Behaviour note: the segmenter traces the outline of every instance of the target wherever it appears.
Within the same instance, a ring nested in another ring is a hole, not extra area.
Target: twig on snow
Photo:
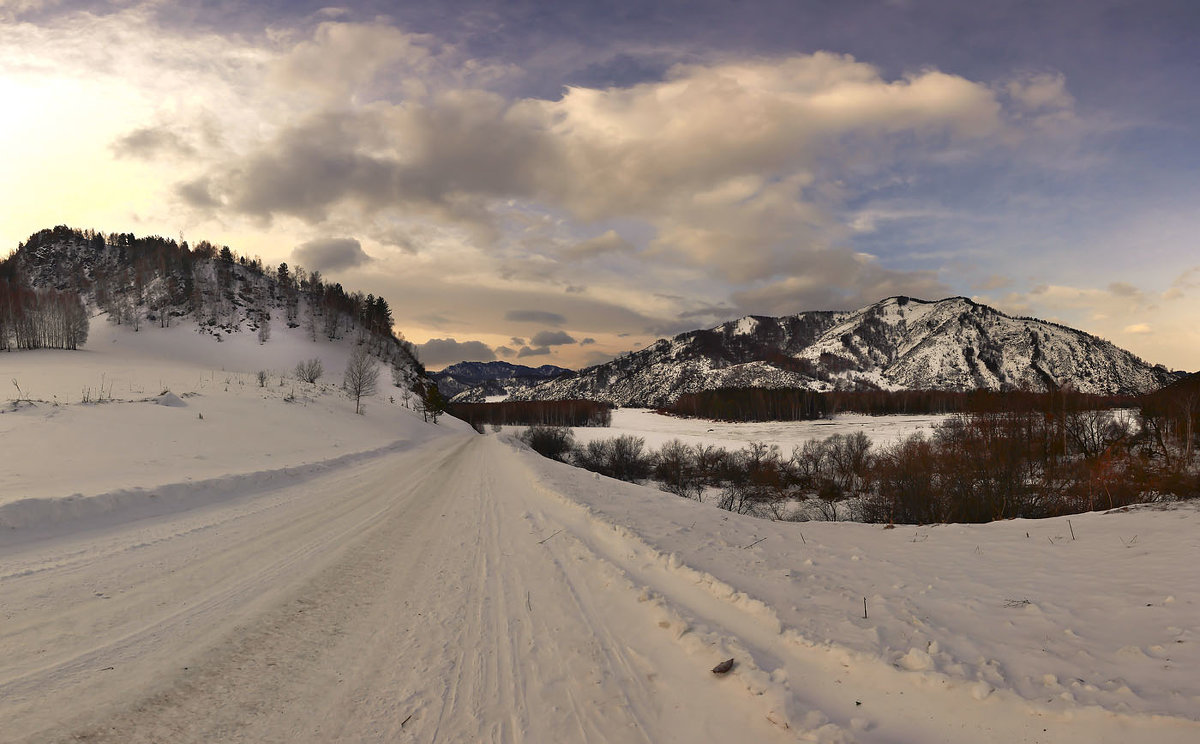
[[[543,544],[558,534],[562,532],[562,529],[559,529],[546,538],[538,542],[538,544]]]

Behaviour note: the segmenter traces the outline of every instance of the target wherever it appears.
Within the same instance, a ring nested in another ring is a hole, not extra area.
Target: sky
[[[415,343],[430,369],[466,359],[580,367],[643,347],[657,338],[753,314],[852,309],[898,294],[933,300],[961,294],[1010,313],[1045,318],[1080,328],[1173,369],[1200,370],[1200,5],[1192,0],[994,0],[762,0],[352,3],[0,0],[0,251],[53,224],[209,241],[271,264],[286,262],[389,300],[399,332]]]

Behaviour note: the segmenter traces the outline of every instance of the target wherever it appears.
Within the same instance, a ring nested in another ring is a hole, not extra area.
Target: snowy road
[[[1054,741],[1195,741],[1196,722],[1163,716],[1119,715],[1094,707],[1042,713],[1007,690],[980,697],[977,687],[898,669],[889,662],[797,642],[769,611],[711,584],[675,559],[659,560],[648,546],[575,503],[568,492],[601,487],[587,472],[556,470],[556,479],[494,437],[455,434],[345,465],[301,482],[287,481],[200,509],[0,548],[0,740],[119,742],[529,741],[536,742],[859,741],[863,742]],[[727,653],[740,659],[734,673],[719,679],[707,670]]]
[[[256,494],[213,508],[0,552],[0,717],[4,741],[655,741],[735,736],[748,730],[764,742],[783,733],[764,720],[751,721],[717,684],[704,693],[671,682],[683,673],[708,683],[708,672],[675,645],[658,643],[640,624],[638,595],[608,587],[612,580],[589,564],[578,545],[544,531],[522,503],[534,497],[511,453],[493,439],[439,439],[416,450],[387,456],[294,486]]]

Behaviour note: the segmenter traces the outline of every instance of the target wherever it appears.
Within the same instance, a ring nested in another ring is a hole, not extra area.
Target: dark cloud
[[[244,213],[267,218],[281,213],[312,222],[320,222],[334,206],[348,203],[367,213],[406,206],[459,216],[482,211],[479,198],[533,196],[537,172],[556,156],[549,138],[537,127],[508,116],[508,103],[497,96],[478,91],[457,91],[437,99],[433,105],[397,107],[386,112],[375,109],[319,113],[287,129],[246,159],[217,175],[232,207]],[[405,158],[379,153],[402,148]]]
[[[364,252],[358,240],[351,238],[323,238],[310,241],[296,247],[292,254],[296,262],[309,268],[324,271],[335,271],[347,269],[362,265],[371,261],[370,256]]]
[[[591,345],[596,343],[596,339],[589,337],[587,337],[578,342],[581,346],[586,345]]]
[[[544,356],[550,354],[550,350],[547,346],[542,346],[534,348],[527,346],[523,346],[519,351],[517,355],[518,358],[533,356]]]
[[[414,318],[424,324],[439,328],[455,325],[459,322],[446,315],[438,313],[425,313]]]
[[[563,256],[572,259],[585,260],[608,254],[632,253],[636,251],[635,246],[621,236],[614,230],[609,230],[602,234],[571,246],[563,251]]]
[[[559,330],[545,330],[539,332],[532,337],[530,343],[536,346],[543,347],[573,344],[577,341],[566,332]]]
[[[526,338],[519,337],[511,337],[511,341],[513,345],[518,346],[523,346],[527,344]]]
[[[479,341],[459,341],[453,338],[431,339],[417,347],[419,357],[426,366],[435,367],[441,367],[461,361],[496,361],[496,355],[492,348]]]
[[[529,322],[555,326],[562,325],[566,322],[566,318],[562,314],[547,311],[535,310],[510,310],[504,316],[506,320],[518,322]]]
[[[175,193],[186,205],[201,209],[209,209],[221,206],[221,202],[212,194],[208,178],[202,177],[175,185]]]
[[[497,347],[494,349],[495,353],[499,356],[506,357],[512,357],[516,352],[515,350],[507,346],[502,345]]]
[[[160,127],[146,127],[137,129],[117,139],[111,146],[114,154],[120,158],[155,160],[164,157],[195,155],[196,149],[176,132]]]

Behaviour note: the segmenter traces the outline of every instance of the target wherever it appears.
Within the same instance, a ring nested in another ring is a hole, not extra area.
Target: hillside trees
[[[281,263],[278,267],[264,266],[262,259],[239,255],[232,249],[202,240],[191,244],[157,236],[136,236],[131,233],[102,233],[60,226],[35,233],[0,265],[0,349],[73,348],[87,340],[85,301],[91,303],[113,323],[139,330],[143,322],[166,329],[179,317],[191,315],[201,332],[220,340],[230,334],[251,330],[263,344],[269,342],[277,321],[295,329],[304,325],[311,341],[340,339],[352,332],[355,341],[395,370],[394,381],[407,389],[416,389],[425,373],[412,345],[394,332],[392,312],[384,298],[346,290],[339,284],[327,283],[319,271],[307,272],[301,267]]]
[[[88,336],[88,315],[81,296],[71,290],[33,289],[20,283],[15,283],[4,277],[0,277],[0,349],[61,349],[74,350],[85,344]]]

